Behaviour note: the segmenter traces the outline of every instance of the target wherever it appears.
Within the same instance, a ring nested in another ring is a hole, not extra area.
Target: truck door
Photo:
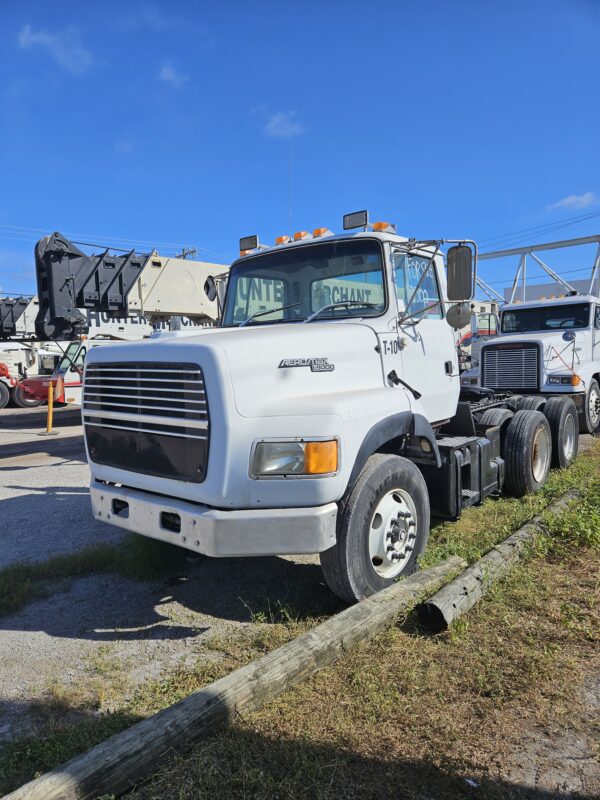
[[[420,402],[424,408],[430,422],[440,421],[454,416],[460,388],[460,382],[456,349],[453,330],[446,322],[438,278],[434,263],[425,255],[409,255],[399,252],[392,254],[395,286],[399,317],[398,335],[403,346],[401,352],[402,379],[421,394]]]

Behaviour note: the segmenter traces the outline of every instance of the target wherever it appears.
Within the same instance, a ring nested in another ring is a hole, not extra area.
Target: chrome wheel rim
[[[588,406],[588,413],[591,424],[594,429],[598,427],[600,423],[600,393],[596,387],[592,387],[589,395]]]
[[[532,451],[532,472],[534,479],[537,483],[541,483],[547,473],[550,457],[550,449],[548,437],[545,428],[541,427],[537,429],[534,437]]]
[[[417,517],[415,504],[410,495],[402,489],[393,489],[386,493],[379,501],[371,518],[369,532],[369,556],[374,570],[381,578],[388,579],[395,578],[406,568],[415,544],[417,533]]]
[[[563,444],[564,454],[567,460],[571,460],[575,452],[576,432],[576,428],[575,419],[573,415],[569,413],[566,418],[564,427],[563,440]]]

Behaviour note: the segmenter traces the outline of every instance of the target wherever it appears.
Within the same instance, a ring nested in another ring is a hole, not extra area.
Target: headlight
[[[566,385],[577,386],[580,384],[581,380],[579,376],[575,374],[571,374],[569,375],[555,375],[549,376],[547,382],[551,385]]]
[[[254,449],[251,465],[251,474],[255,477],[316,475],[330,474],[338,471],[338,440],[327,440],[325,441],[269,441],[259,442]]]

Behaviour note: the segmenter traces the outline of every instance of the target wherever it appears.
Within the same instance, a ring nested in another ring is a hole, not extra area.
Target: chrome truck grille
[[[85,368],[82,406],[84,427],[88,451],[93,462],[135,472],[197,483],[204,480],[207,468],[210,424],[203,374],[199,366],[191,363],[139,362],[92,363]]]
[[[498,389],[536,391],[539,387],[539,350],[536,344],[498,344],[483,346],[481,354],[482,385],[487,388]]]

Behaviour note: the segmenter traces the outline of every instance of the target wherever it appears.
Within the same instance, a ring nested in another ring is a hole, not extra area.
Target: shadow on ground
[[[596,786],[544,786],[544,775],[539,777],[537,786],[529,786],[481,774],[467,762],[459,765],[450,760],[442,767],[428,761],[391,758],[386,753],[385,739],[373,743],[369,756],[335,744],[315,743],[302,739],[283,739],[276,735],[267,736],[238,720],[234,725],[195,745],[187,755],[172,756],[183,748],[181,742],[172,749],[162,740],[161,754],[149,755],[149,765],[156,769],[161,763],[166,767],[127,794],[130,800],[197,800],[202,797],[225,797],[232,800],[269,800],[273,798],[304,798],[314,800],[465,800],[597,800]],[[51,728],[50,736],[26,739],[0,746],[0,791],[11,791],[37,774],[47,771],[137,721],[135,717],[124,715],[103,716],[81,712],[76,725]],[[112,794],[116,787],[109,770],[104,767],[97,776],[91,776],[82,787],[93,794]],[[141,762],[139,751],[124,779],[133,783],[144,775],[133,771]],[[77,779],[82,776],[71,766],[63,771]],[[51,720],[53,711],[49,708],[47,714]]]
[[[185,638],[222,621],[276,623],[302,620],[334,613],[343,607],[326,586],[316,557],[281,558],[277,557],[211,559],[196,557],[191,553],[126,533],[119,528],[96,521],[92,516],[87,488],[53,486],[4,500],[2,504],[3,526],[0,532],[0,567],[21,562],[31,562],[31,552],[39,562],[63,553],[76,553],[101,543],[108,543],[118,548],[135,547],[134,554],[123,552],[123,559],[145,558],[153,547],[153,560],[169,557],[169,549],[177,554],[161,579],[145,581],[134,580],[104,571],[93,572],[93,564],[80,576],[61,581],[59,585],[48,584],[48,597],[33,602],[17,613],[0,620],[0,630],[43,631],[51,636],[109,641],[130,639]],[[173,604],[194,614],[194,624],[177,624],[172,621]],[[18,490],[27,488],[14,484],[6,488]]]
[[[319,565],[278,558],[256,558],[252,559],[202,559],[194,564],[186,564],[161,580],[139,581],[108,573],[93,574],[62,581],[55,587],[49,586],[49,596],[32,602],[19,612],[0,619],[0,632],[44,632],[47,636],[108,642],[120,642],[134,640],[183,639],[221,628],[224,622],[251,623],[278,623],[308,619],[336,613],[343,607],[324,584]]]
[[[35,409],[23,409],[5,408],[0,413],[0,431],[19,430],[33,432],[45,430],[47,419],[47,408],[43,406]],[[54,426],[62,428],[81,426],[81,409],[72,406],[56,407],[54,413]]]

